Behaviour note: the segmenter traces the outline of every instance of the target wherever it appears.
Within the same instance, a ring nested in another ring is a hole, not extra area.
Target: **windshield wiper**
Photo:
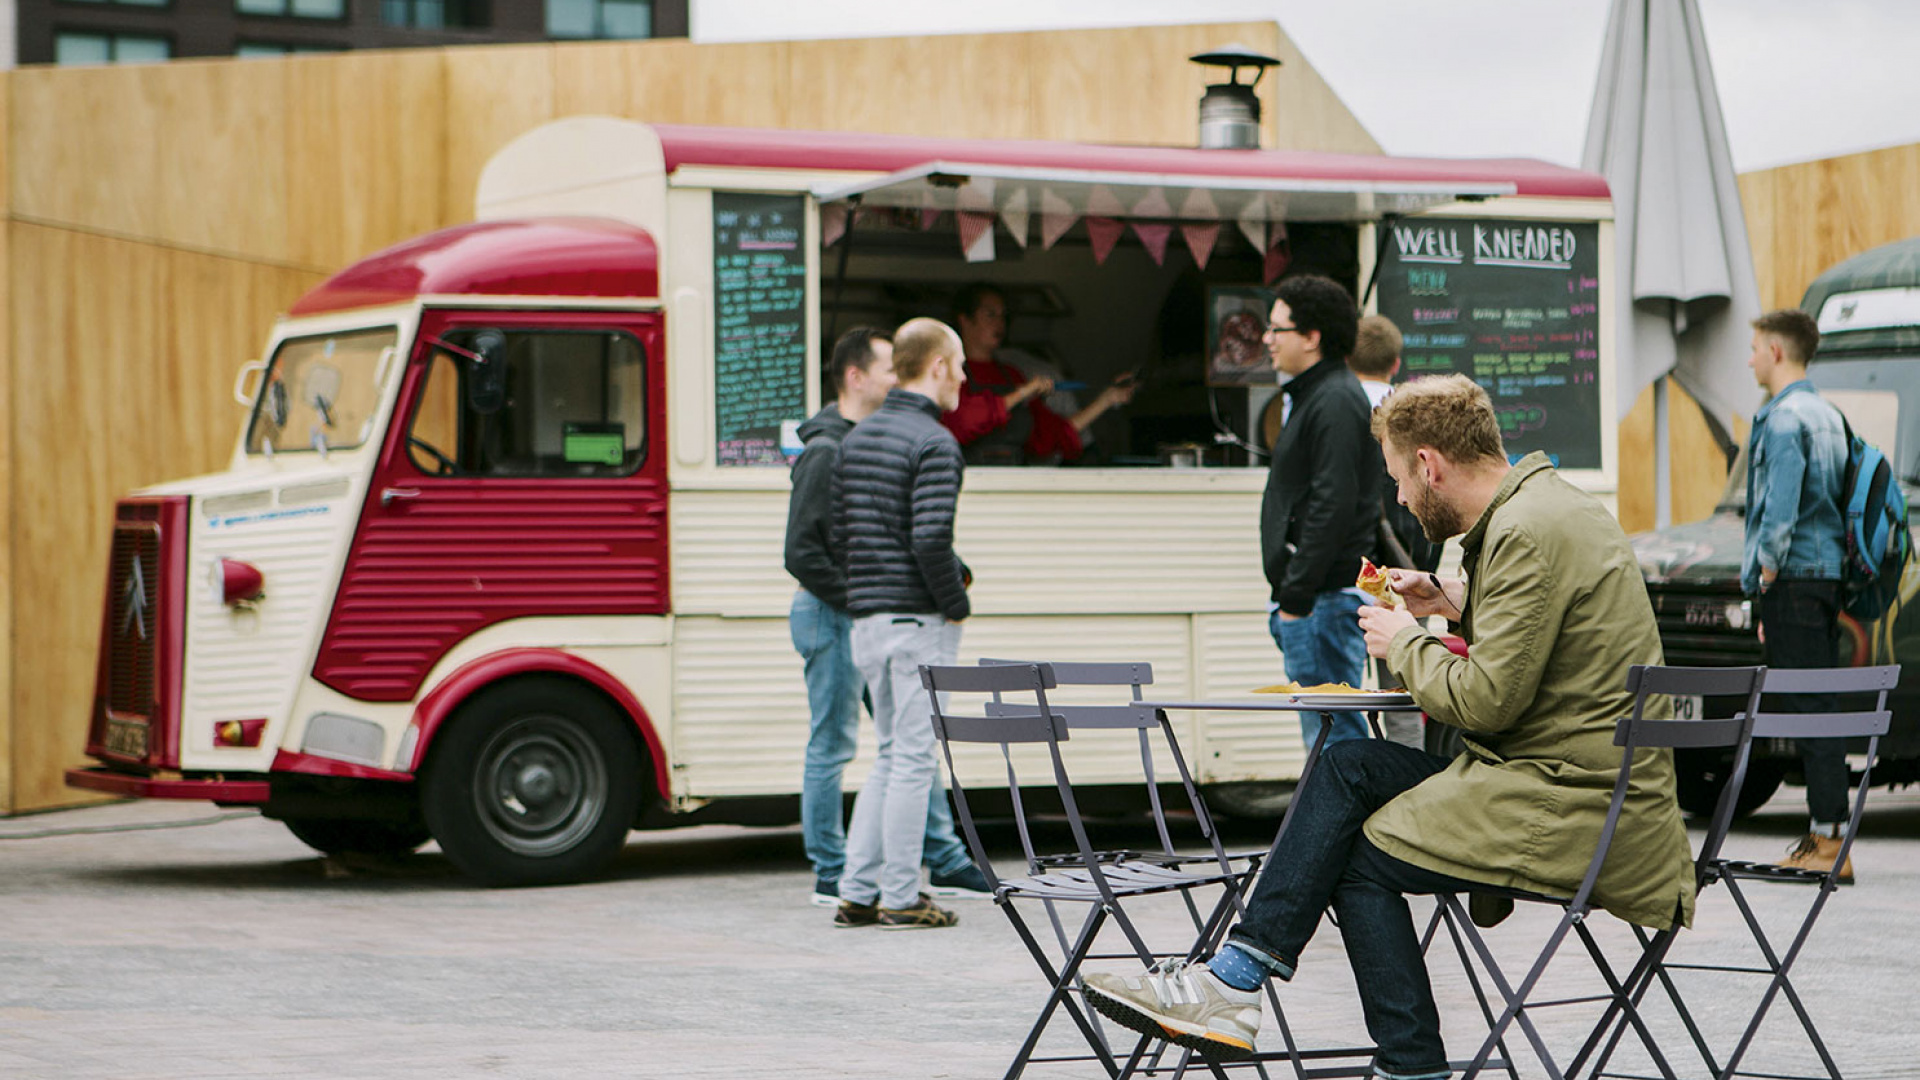
[[[330,429],[336,425],[331,410],[331,404],[324,394],[316,393],[312,397],[312,404],[320,413],[326,427]]]

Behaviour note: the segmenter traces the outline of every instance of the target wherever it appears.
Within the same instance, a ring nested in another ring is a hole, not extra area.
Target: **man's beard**
[[[1416,492],[1408,507],[1419,522],[1427,539],[1435,543],[1440,543],[1465,531],[1465,523],[1458,509],[1442,497],[1422,478],[1418,478]]]

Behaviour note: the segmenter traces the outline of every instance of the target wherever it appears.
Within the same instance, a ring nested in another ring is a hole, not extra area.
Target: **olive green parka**
[[[1461,544],[1469,588],[1460,631],[1471,649],[1460,657],[1424,627],[1406,628],[1392,640],[1387,662],[1428,716],[1463,730],[1467,749],[1443,771],[1389,802],[1366,821],[1365,834],[1381,850],[1408,863],[1472,881],[1571,898],[1591,861],[1619,772],[1621,751],[1612,744],[1616,722],[1632,710],[1625,682],[1631,664],[1662,664],[1662,651],[1650,602],[1634,554],[1618,523],[1597,500],[1561,478],[1541,453],[1517,462]],[[1696,886],[1689,844],[1675,796],[1671,751],[1637,751],[1616,837],[1595,888],[1594,902],[1622,919],[1654,929],[1691,921]],[[1672,715],[1666,700],[1649,703],[1649,715]]]

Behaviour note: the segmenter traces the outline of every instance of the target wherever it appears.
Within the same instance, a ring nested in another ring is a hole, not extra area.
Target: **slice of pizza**
[[[1356,581],[1356,586],[1376,599],[1380,604],[1389,607],[1398,606],[1400,602],[1398,595],[1393,591],[1386,571],[1373,564],[1364,556],[1361,571]]]

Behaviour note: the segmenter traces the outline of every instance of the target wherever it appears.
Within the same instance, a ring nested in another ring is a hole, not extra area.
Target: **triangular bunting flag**
[[[1087,201],[1087,214],[1091,216],[1113,217],[1117,218],[1125,215],[1125,209],[1117,197],[1105,185],[1097,184],[1092,188]]]
[[[1133,221],[1131,227],[1157,265],[1162,265],[1172,226],[1164,223]]]
[[[1122,223],[1112,218],[1088,216],[1086,222],[1093,254],[1097,265],[1103,264],[1124,231]]]
[[[933,195],[930,191],[923,193],[923,202],[919,218],[919,228],[923,231],[931,231],[941,211],[935,203]]]
[[[1079,214],[1067,200],[1043,189],[1041,197],[1042,232],[1043,250],[1050,249],[1078,220]]]
[[[1182,234],[1192,254],[1198,268],[1204,271],[1220,232],[1222,226],[1217,222],[1183,223],[1181,227]]]
[[[1022,187],[1010,197],[1000,211],[1000,219],[1012,237],[1023,249],[1028,244],[1029,198],[1027,189]]]
[[[959,241],[966,262],[992,262],[995,258],[995,242],[993,232],[993,214],[962,210],[956,212]]]
[[[1161,187],[1152,187],[1135,205],[1132,212],[1136,218],[1168,218],[1172,216],[1172,210]]]
[[[1263,251],[1267,250],[1267,222],[1260,216],[1261,208],[1257,201],[1248,206],[1237,219],[1239,229],[1255,250]]]
[[[820,208],[821,243],[823,247],[831,246],[846,233],[849,217],[847,204],[835,201]]]
[[[1180,210],[1179,217],[1190,220],[1217,220],[1222,216],[1209,191],[1204,188],[1191,188],[1184,199]]]
[[[1280,232],[1266,251],[1263,266],[1263,283],[1270,285],[1285,272],[1290,263],[1290,252],[1284,232]]]

